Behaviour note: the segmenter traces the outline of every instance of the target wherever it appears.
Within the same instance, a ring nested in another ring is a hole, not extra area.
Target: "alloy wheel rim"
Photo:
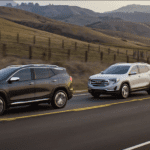
[[[125,98],[127,98],[129,94],[129,89],[127,85],[124,85],[122,88],[122,96]]]
[[[4,105],[2,100],[0,98],[0,112],[2,112],[4,108]]]
[[[65,93],[61,92],[60,92],[56,94],[55,99],[56,105],[59,107],[61,107],[65,105],[67,98]]]

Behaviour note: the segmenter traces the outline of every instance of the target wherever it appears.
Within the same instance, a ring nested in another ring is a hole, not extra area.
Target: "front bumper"
[[[93,93],[108,94],[119,94],[120,90],[118,89],[120,89],[120,85],[119,84],[115,84],[103,87],[105,86],[102,87],[100,86],[93,86],[92,84],[88,84],[88,91],[89,93]]]
[[[110,91],[97,89],[89,89],[88,92],[90,93],[94,93],[107,94],[119,94],[119,93],[118,89],[117,91]]]

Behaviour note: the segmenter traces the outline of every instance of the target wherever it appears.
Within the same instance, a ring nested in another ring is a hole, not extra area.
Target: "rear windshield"
[[[101,73],[104,74],[123,74],[127,73],[130,67],[131,66],[120,65],[116,66],[111,66]]]
[[[14,68],[16,67],[12,68],[5,68],[0,70],[0,80],[6,79],[14,72],[19,68]]]

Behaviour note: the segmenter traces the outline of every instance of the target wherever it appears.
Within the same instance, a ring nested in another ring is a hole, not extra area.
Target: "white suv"
[[[126,98],[129,96],[130,92],[136,91],[145,90],[150,94],[150,65],[146,63],[119,63],[112,65],[104,71],[98,74],[90,76],[89,78],[88,85],[88,91],[95,97],[99,97],[101,93],[102,94],[120,95],[122,98]]]

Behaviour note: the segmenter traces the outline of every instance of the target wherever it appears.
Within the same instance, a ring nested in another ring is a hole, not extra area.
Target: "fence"
[[[55,42],[54,41],[53,43],[51,38],[44,38],[47,39],[47,45],[41,46],[41,45],[37,40],[37,36],[33,35],[33,41],[29,43],[25,42],[21,42],[20,35],[18,32],[16,35],[16,42],[14,37],[13,40],[9,39],[8,38],[6,43],[6,41],[2,41],[2,32],[0,32],[0,37],[1,53],[3,57],[10,56],[20,56],[25,57],[30,59],[37,58],[39,55],[41,59],[46,60],[57,60],[61,59],[69,61],[72,60],[78,60],[87,62],[90,61],[98,61],[102,62],[109,61],[124,61],[128,62],[141,61],[148,62],[149,64],[149,60],[148,51],[144,52],[143,50],[139,50],[137,51],[133,50],[132,52],[127,50],[124,52],[119,49],[114,50],[109,48],[107,49],[101,46],[102,45],[87,43],[82,43],[82,44],[75,41],[75,42],[68,43],[67,40],[62,39],[61,43],[59,40],[60,45]],[[19,49],[18,53],[17,49]],[[55,58],[58,57],[57,59]]]

